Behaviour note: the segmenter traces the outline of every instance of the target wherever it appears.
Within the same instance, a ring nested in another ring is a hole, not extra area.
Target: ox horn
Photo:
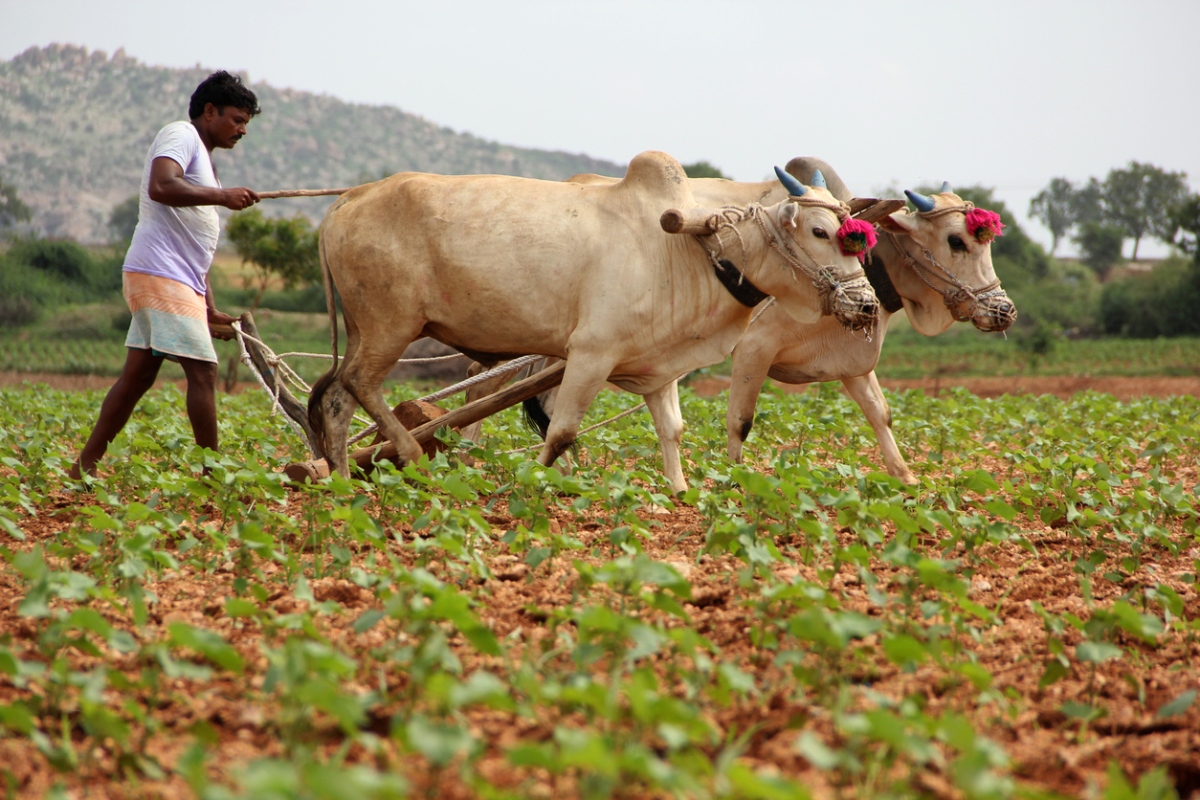
[[[940,193],[947,193],[951,192],[951,187],[948,181],[944,181],[941,188]]]
[[[818,168],[814,173],[811,180],[810,185],[813,188],[827,188],[826,181],[821,171]]]
[[[775,173],[782,184],[787,190],[790,196],[801,197],[807,192],[807,188],[792,176],[776,166]]]
[[[928,212],[933,210],[935,206],[934,201],[929,197],[906,189],[904,192],[911,202],[912,202],[919,212]]]

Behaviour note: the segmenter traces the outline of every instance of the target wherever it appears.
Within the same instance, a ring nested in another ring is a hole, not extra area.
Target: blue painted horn
[[[818,168],[814,173],[811,180],[810,185],[813,188],[827,188],[826,181],[821,171]]]
[[[790,196],[802,196],[807,192],[807,188],[792,176],[777,166],[774,169],[779,180],[788,192]]]
[[[951,187],[948,181],[944,181],[941,188],[940,193],[946,193],[951,192]]]
[[[933,210],[935,206],[934,200],[924,195],[906,189],[903,191],[919,212],[928,212]]]

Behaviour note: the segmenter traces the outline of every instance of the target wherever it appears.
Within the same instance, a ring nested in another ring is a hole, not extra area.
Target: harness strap
[[[903,308],[903,301],[888,273],[884,261],[873,251],[869,251],[864,263],[864,269],[868,280],[872,286],[882,307],[890,313],[895,313]]]
[[[753,308],[770,296],[759,289],[730,261],[726,259],[719,259],[713,263],[714,272],[726,290],[740,303],[749,308]]]

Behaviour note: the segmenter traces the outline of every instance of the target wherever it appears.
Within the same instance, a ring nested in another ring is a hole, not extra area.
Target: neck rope
[[[747,284],[760,298],[753,306],[768,296],[756,287],[729,261],[721,258],[726,247],[719,236],[723,229],[730,229],[739,242],[742,252],[746,251],[745,242],[736,225],[750,218],[755,221],[768,244],[777,251],[792,270],[789,274],[796,280],[795,271],[803,272],[813,283],[821,300],[823,313],[831,314],[839,301],[847,301],[848,292],[870,286],[861,267],[847,281],[838,280],[833,265],[822,265],[801,242],[792,237],[785,237],[775,222],[760,204],[755,203],[745,207],[727,206],[716,211],[710,218],[710,227],[715,233],[696,237],[705,249],[718,277],[734,297],[745,305],[752,305],[746,301],[754,296],[747,290],[742,297],[740,287]],[[809,197],[789,197],[790,201],[800,205],[830,209],[842,223],[850,216],[848,205],[840,203],[835,204]],[[791,248],[794,244],[806,258],[807,263]],[[740,291],[735,291],[731,284],[738,286]],[[736,275],[730,275],[730,267]]]

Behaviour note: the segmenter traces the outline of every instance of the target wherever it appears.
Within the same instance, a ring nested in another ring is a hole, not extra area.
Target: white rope
[[[277,384],[274,392],[267,385],[264,378],[255,366],[245,343],[246,338],[254,338],[243,332],[239,321],[235,320],[230,324],[235,332],[241,352],[241,359],[255,376],[259,383],[272,399],[271,417],[275,415],[277,411],[282,411],[280,400],[281,393]],[[307,436],[300,426],[288,414],[282,414],[299,438],[307,443]],[[278,382],[278,372],[274,377]]]
[[[643,402],[620,413],[580,431],[575,435],[578,437],[630,415],[646,407],[646,401]],[[544,443],[508,451],[503,454],[508,455],[518,454],[542,447]]]

